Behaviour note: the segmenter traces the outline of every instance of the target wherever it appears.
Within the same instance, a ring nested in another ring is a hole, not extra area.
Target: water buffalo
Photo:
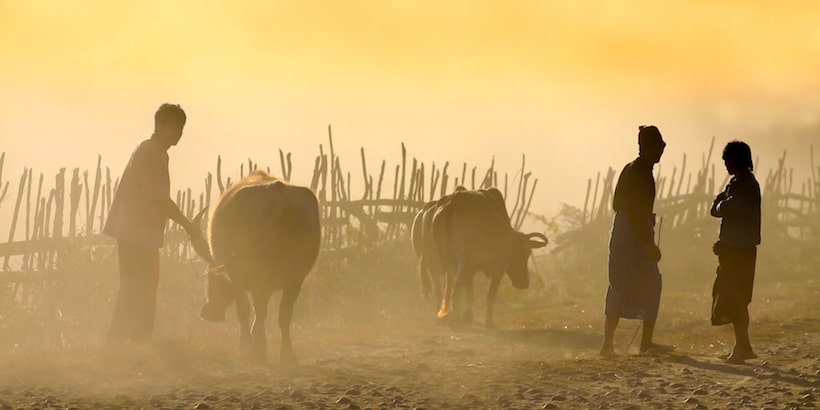
[[[257,171],[235,183],[225,190],[216,203],[209,222],[208,236],[210,248],[205,248],[203,257],[210,262],[207,293],[208,301],[202,309],[201,316],[208,321],[225,321],[225,309],[235,301],[241,330],[240,347],[259,361],[265,361],[267,348],[265,326],[268,304],[273,291],[283,291],[279,309],[279,325],[281,333],[280,360],[284,363],[296,363],[296,358],[292,349],[289,329],[294,305],[304,279],[314,265],[319,251],[321,230],[317,197],[309,189],[291,185],[275,178],[262,171]],[[249,324],[252,305],[254,316],[252,329]]]
[[[421,286],[421,291],[422,295],[425,299],[433,301],[437,310],[442,298],[442,288],[443,274],[438,263],[432,238],[432,218],[435,212],[438,201],[430,201],[423,206],[418,212],[414,218],[411,229],[411,235],[413,248],[418,261],[418,273]]]
[[[411,228],[411,236],[413,249],[418,261],[418,273],[423,297],[433,302],[437,311],[441,304],[444,273],[436,250],[432,232],[433,217],[440,206],[450,199],[450,195],[446,195],[441,198],[425,203],[415,216]],[[455,191],[467,191],[464,186],[456,186]]]
[[[491,280],[487,296],[487,306],[485,326],[494,327],[493,309],[500,281],[505,273],[509,276],[514,287],[520,289],[529,288],[529,274],[527,264],[532,249],[545,247],[549,240],[541,233],[524,234],[513,229],[501,192],[494,188],[471,191],[458,191],[438,201],[432,217],[432,236],[436,256],[443,269],[445,277],[443,296],[438,314],[439,319],[448,319],[452,325],[472,321],[473,288],[474,276],[479,271],[484,272]]]

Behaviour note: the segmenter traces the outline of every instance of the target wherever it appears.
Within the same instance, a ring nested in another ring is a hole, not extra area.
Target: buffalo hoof
[[[200,317],[205,320],[209,321],[218,322],[224,322],[226,318],[225,317],[225,309],[219,307],[214,304],[209,302],[204,305],[203,306],[200,313]]]

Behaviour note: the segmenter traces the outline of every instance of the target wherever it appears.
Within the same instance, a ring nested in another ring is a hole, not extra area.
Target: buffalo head
[[[542,248],[548,244],[548,240],[546,236],[540,233],[535,233],[525,234],[518,232],[513,232],[511,240],[509,244],[510,248],[507,257],[506,263],[507,273],[514,287],[518,289],[527,289],[529,286],[529,280],[528,261],[532,249]]]

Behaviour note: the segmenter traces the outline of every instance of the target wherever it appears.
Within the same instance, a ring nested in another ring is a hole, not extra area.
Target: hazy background
[[[669,143],[665,162],[678,165],[684,152],[696,165],[714,135],[719,148],[731,138],[747,139],[767,170],[785,148],[799,172],[807,169],[809,144],[819,142],[820,7],[814,2],[691,1],[672,4],[647,1],[620,2],[484,1],[177,1],[42,1],[7,0],[0,2],[0,151],[8,152],[5,177],[15,186],[24,165],[46,173],[48,183],[58,166],[92,169],[99,153],[116,178],[136,144],[152,132],[152,114],[161,102],[180,103],[189,116],[182,143],[170,151],[173,188],[197,187],[220,153],[232,171],[249,157],[278,171],[278,149],[294,152],[294,181],[307,184],[317,146],[327,141],[326,126],[332,123],[337,150],[357,185],[359,147],[368,149],[371,173],[385,157],[392,166],[400,159],[400,142],[406,142],[410,154],[426,161],[466,162],[484,169],[494,155],[500,168],[514,173],[524,152],[540,187],[531,210],[549,214],[562,202],[582,204],[587,179],[609,166],[618,168],[636,156],[636,132],[638,124],[656,123]]]

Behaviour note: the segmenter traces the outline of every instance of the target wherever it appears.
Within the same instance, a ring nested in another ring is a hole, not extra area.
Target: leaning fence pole
[[[410,172],[410,179],[406,195],[403,199],[411,200],[415,198],[413,195],[415,191],[416,187],[416,181],[418,169],[418,162],[416,158],[413,158],[412,168]],[[400,212],[404,212],[404,206],[400,207]]]
[[[516,205],[511,215],[516,226],[520,218],[525,202],[529,179],[532,173],[528,172],[523,176],[523,183],[520,188],[516,200]],[[520,201],[520,208],[518,205]]]
[[[51,221],[51,213],[52,207],[55,201],[56,195],[56,188],[50,190],[49,197],[46,205],[46,209],[44,223],[44,228],[43,237],[48,238],[52,237],[56,237],[56,235],[52,235],[51,228],[52,228]],[[45,258],[40,261],[41,269],[47,266],[51,267],[53,259],[52,257],[53,251],[50,250],[45,252]],[[40,257],[42,258],[42,254]]]
[[[477,167],[475,166],[474,165],[471,171],[471,189],[475,190],[476,189],[475,186],[476,173]]]
[[[93,231],[94,217],[96,210],[100,188],[101,178],[102,174],[101,167],[101,155],[98,156],[97,166],[95,174],[95,180],[93,190],[93,195],[91,199],[91,203],[90,208],[91,209],[87,208],[86,235],[91,235]],[[85,193],[88,194],[88,191]]]
[[[84,170],[83,173],[84,184],[85,202],[84,200],[85,206],[85,211],[86,221],[87,221],[90,209],[90,192],[88,176],[88,170]],[[89,233],[87,228],[85,234],[88,235]]]
[[[522,165],[520,170],[518,174],[519,175],[518,188],[517,187],[515,202],[512,208],[510,215],[514,215],[517,211],[519,203],[522,187],[523,187],[525,171],[525,157],[526,156],[522,155]]]
[[[338,161],[336,161],[335,151],[332,136],[332,128],[330,124],[328,124],[329,159],[330,169],[330,183],[331,201],[333,205],[330,207],[331,217],[333,224],[331,227],[331,246],[336,247],[337,243],[338,226],[336,224],[338,217],[338,209],[336,205],[338,196],[338,175],[339,171],[337,167]]]
[[[106,182],[105,187],[107,194],[107,201],[105,205],[106,209],[110,210],[112,199],[113,201],[114,188],[113,188],[111,175],[109,167],[106,167]]]
[[[381,164],[379,176],[376,189],[376,198],[375,198],[377,202],[381,200],[382,189],[386,167],[386,160],[383,160]],[[381,209],[378,205],[373,212],[374,219]]]
[[[360,151],[362,170],[362,176],[364,180],[364,192],[362,198],[363,200],[368,198],[370,191],[371,187],[368,183],[368,175],[366,161],[366,156],[364,147],[360,147]]]
[[[604,216],[607,209],[610,208],[606,205],[609,203],[614,191],[614,184],[615,170],[610,167],[608,169],[606,178],[605,178],[599,205],[597,210],[597,214],[596,218]]]
[[[62,237],[63,233],[63,222],[65,191],[65,168],[61,168],[55,178],[55,209],[53,229],[53,236],[57,238]]]
[[[667,198],[672,197],[672,193],[675,185],[675,180],[677,173],[677,167],[673,167],[673,172],[671,177],[669,181],[669,189],[666,196]]]
[[[810,169],[811,179],[810,177],[811,185],[809,191],[813,193],[820,193],[820,189],[815,172],[816,167],[815,166],[813,144],[810,147]],[[811,201],[811,207],[813,213],[816,209],[817,201]],[[816,170],[820,172],[820,168]],[[820,173],[816,174],[820,176]],[[817,197],[815,195],[815,200]]]
[[[441,172],[441,183],[440,181],[441,189],[440,196],[442,197],[447,193],[447,189],[449,180],[448,167],[449,169],[449,161],[446,161],[444,166]],[[431,200],[433,199],[435,198],[431,198]]]
[[[429,200],[433,200],[435,196],[436,188],[439,181],[440,175],[440,170],[436,169],[435,161],[432,164],[430,175],[430,189]]]
[[[0,153],[0,189],[0,204],[1,206],[6,197],[8,190],[9,186],[9,182],[7,180],[4,184],[2,179],[5,157],[5,152]]]
[[[43,238],[45,214],[46,200],[38,195],[36,210],[34,217],[34,228],[31,240],[35,241]],[[35,266],[35,258],[37,261],[37,269],[42,269],[42,264],[44,260],[42,257],[43,251],[38,249],[36,250],[32,250],[29,260],[29,271],[33,270]]]
[[[586,194],[585,198],[581,224],[582,226],[586,224],[588,207],[591,188],[591,178],[588,179]]]
[[[681,192],[681,189],[686,169],[687,161],[687,156],[685,152],[683,155],[683,159],[681,172],[676,193],[676,196],[679,196]]]
[[[30,236],[30,228],[31,198],[32,176],[32,169],[28,169],[28,173],[26,177],[27,181],[26,188],[26,201],[25,224],[25,237],[27,241]]]
[[[407,153],[406,148],[403,142],[401,144],[402,157],[401,170],[401,176],[399,189],[399,193],[396,199],[403,200],[405,195],[405,181],[406,177],[407,157]],[[399,212],[402,207],[398,207]]]
[[[321,156],[317,156],[314,161],[314,166],[310,184],[310,190],[317,194],[318,185],[320,174],[319,174],[321,167]]]
[[[222,168],[222,161],[221,156],[218,156],[217,159],[216,173],[216,177],[217,185],[219,189],[220,195],[224,192],[225,188],[224,184],[223,184],[221,168]]]
[[[26,177],[29,171],[25,167],[20,178],[16,200],[12,219],[8,238],[8,242],[13,242],[21,203],[26,184]],[[3,266],[3,270],[9,270],[9,255],[6,255]]]
[[[396,165],[394,175],[394,179],[393,194],[392,198],[394,202],[394,205],[392,207],[392,212],[397,212],[398,207],[395,205],[397,201],[399,193],[398,187],[399,183],[400,165]],[[395,228],[396,230],[395,222],[391,221],[388,225],[387,234],[387,239],[392,238],[395,234]]]
[[[35,198],[34,229],[32,233],[32,237],[36,236],[37,232],[36,232],[39,227],[37,225],[37,220],[38,216],[45,204],[43,200],[42,192],[44,176],[41,172],[38,179],[38,186],[37,193]]]
[[[506,171],[504,174],[504,186],[503,188],[504,198],[507,198],[508,193],[509,177],[508,173]]]
[[[288,180],[288,178],[286,164],[284,153],[281,148],[278,151],[279,155],[281,170],[281,175],[283,179]]]
[[[208,172],[206,177],[205,180],[205,196],[204,201],[205,207],[209,207],[211,203],[211,197],[213,181],[213,174],[209,172]]]
[[[516,229],[520,230],[527,215],[529,211],[537,184],[538,180],[536,177],[533,182],[531,189],[526,205],[523,209],[523,213],[520,213],[519,219],[516,226]]]
[[[417,180],[417,185],[416,194],[414,198],[416,201],[425,202],[425,179],[426,175],[425,170],[425,164],[422,162],[420,166],[419,173]]]
[[[71,185],[69,197],[70,201],[69,228],[69,237],[76,237],[76,217],[79,207],[80,199],[82,195],[82,189],[83,185],[80,181],[79,172],[79,168],[74,168],[72,176]]]
[[[31,217],[32,227],[30,232],[28,222],[27,222],[26,236],[25,241],[31,241],[36,240],[39,228],[39,216],[41,209],[41,200],[43,175],[41,172],[40,174],[37,193],[35,199],[34,213]],[[27,248],[23,256],[22,269],[24,271],[30,271],[33,267],[33,260],[37,252]],[[30,206],[30,199],[29,192],[27,189],[27,211]],[[29,170],[29,184],[31,184],[31,170]],[[27,219],[29,218],[29,213],[27,212]]]

